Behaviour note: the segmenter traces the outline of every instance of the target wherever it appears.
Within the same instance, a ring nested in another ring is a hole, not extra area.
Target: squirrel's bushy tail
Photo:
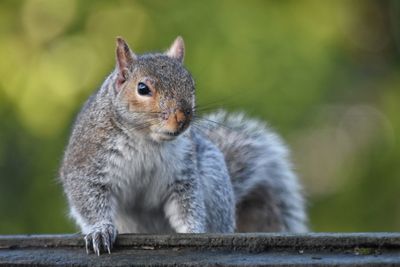
[[[307,231],[304,199],[296,176],[291,169],[291,165],[288,156],[288,151],[280,138],[265,125],[259,121],[250,119],[241,113],[229,114],[224,111],[220,111],[206,116],[201,123],[205,126],[201,128],[215,145],[223,152],[234,189],[236,201],[237,232],[276,231],[303,232]]]

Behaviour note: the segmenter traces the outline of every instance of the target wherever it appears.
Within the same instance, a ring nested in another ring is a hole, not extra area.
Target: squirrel
[[[177,37],[165,53],[135,54],[121,37],[116,38],[116,65],[114,70],[105,80],[101,87],[91,95],[77,116],[60,168],[59,177],[69,204],[71,217],[75,220],[84,235],[87,254],[92,251],[98,255],[103,251],[110,253],[118,233],[222,233],[245,232],[307,232],[307,219],[302,189],[288,159],[289,153],[281,138],[263,123],[247,117],[241,113],[229,114],[222,110],[203,117],[195,116],[195,83],[190,73],[183,65],[185,50],[183,38]]]

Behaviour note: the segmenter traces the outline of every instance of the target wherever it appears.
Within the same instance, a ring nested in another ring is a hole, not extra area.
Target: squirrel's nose
[[[186,121],[186,117],[184,113],[185,112],[180,111],[176,111],[178,112],[175,112],[175,117],[176,121],[179,125],[183,125]]]
[[[172,132],[176,132],[181,131],[184,127],[187,121],[187,117],[183,111],[181,110],[174,110],[174,111],[168,114],[164,114],[163,112],[163,117],[166,121],[166,125],[165,125],[167,130]]]

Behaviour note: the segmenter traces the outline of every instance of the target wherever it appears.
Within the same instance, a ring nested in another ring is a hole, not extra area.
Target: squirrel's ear
[[[184,42],[182,37],[180,36],[178,36],[167,51],[166,53],[169,57],[174,58],[178,60],[182,63],[183,63],[185,51]]]
[[[127,43],[121,37],[117,37],[116,42],[116,67],[118,74],[117,86],[118,85],[120,85],[126,81],[129,75],[129,72],[137,57],[136,56],[129,47]]]

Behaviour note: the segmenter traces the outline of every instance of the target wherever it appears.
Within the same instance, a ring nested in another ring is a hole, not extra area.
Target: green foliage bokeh
[[[187,46],[185,63],[196,79],[198,105],[245,111],[251,115],[265,120],[284,137],[291,149],[295,168],[303,182],[308,198],[311,228],[315,231],[395,231],[400,229],[400,203],[398,199],[400,188],[400,139],[400,5],[398,1],[359,0],[249,1],[210,0],[198,1],[170,0],[135,1],[31,0],[1,0],[0,5],[0,234],[72,232],[77,231],[67,216],[67,206],[61,187],[57,181],[57,171],[74,117],[85,99],[99,86],[114,66],[115,36],[123,36],[136,53],[165,50],[177,35],[182,35]]]

